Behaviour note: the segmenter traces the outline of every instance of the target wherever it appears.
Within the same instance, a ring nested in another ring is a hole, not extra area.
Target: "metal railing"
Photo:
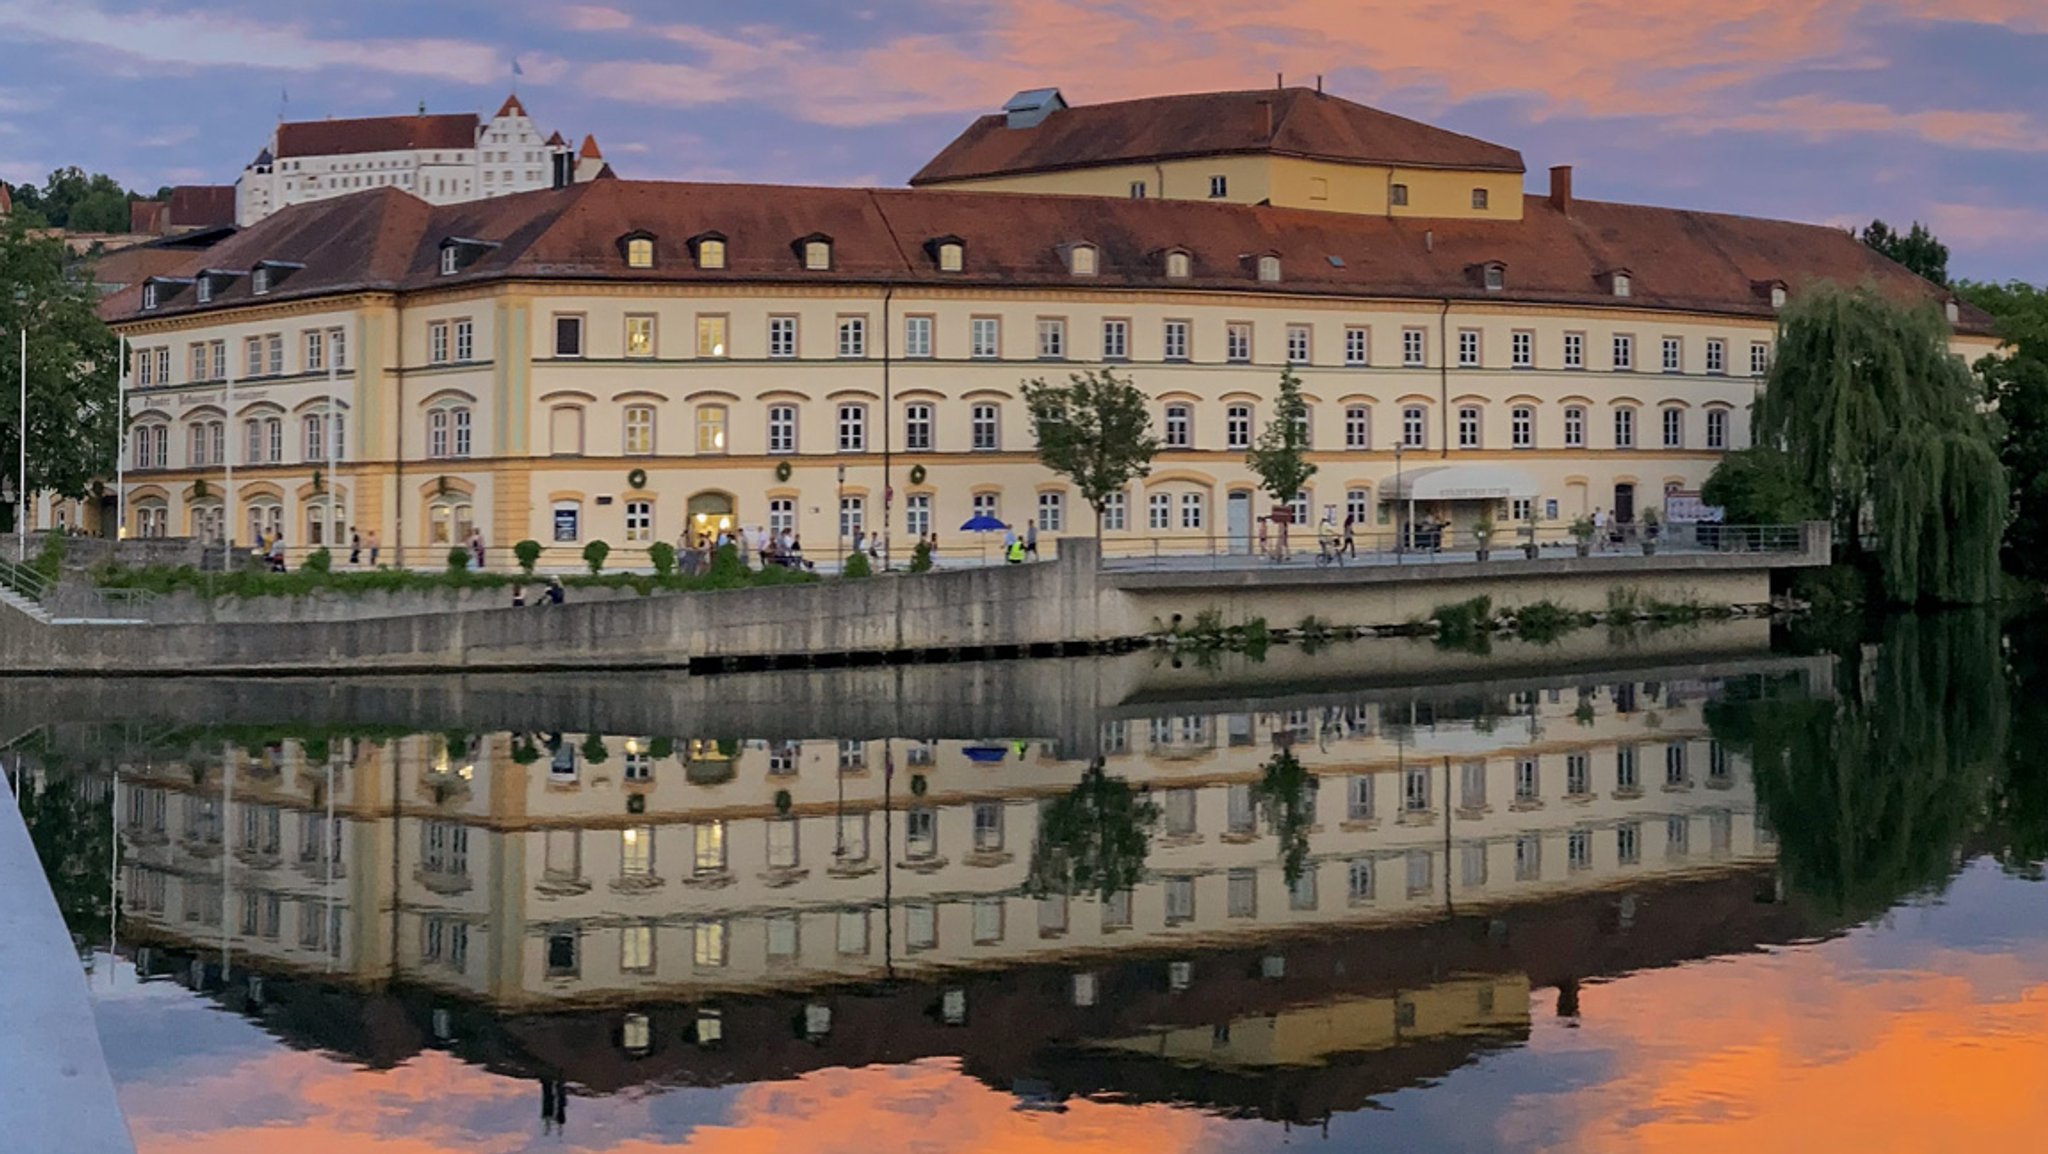
[[[1799,554],[1808,550],[1808,527],[1803,525],[1753,526],[1686,525],[1664,527],[1651,536],[1641,524],[1609,526],[1608,532],[1582,542],[1567,526],[1496,528],[1483,552],[1471,530],[1417,526],[1413,532],[1377,531],[1353,534],[1347,543],[1340,530],[1325,547],[1314,526],[1292,526],[1283,544],[1277,529],[1270,529],[1263,540],[1202,535],[1171,535],[1138,539],[1105,539],[1101,551],[1105,569],[1203,569],[1383,566],[1539,560],[1642,553],[1687,555],[1752,553]]]
[[[49,593],[50,581],[37,570],[15,562],[0,559],[0,587],[5,587],[33,601],[39,602]]]

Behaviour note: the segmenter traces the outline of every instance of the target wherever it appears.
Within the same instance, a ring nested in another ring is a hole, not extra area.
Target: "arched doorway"
[[[734,501],[730,494],[718,491],[704,491],[689,497],[686,504],[687,530],[692,543],[701,538],[715,538],[719,532],[734,530],[737,526]]]

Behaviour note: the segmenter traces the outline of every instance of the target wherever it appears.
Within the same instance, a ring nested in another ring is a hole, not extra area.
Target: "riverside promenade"
[[[1331,567],[1242,563],[1135,564],[1116,558],[1105,564],[1093,538],[1061,538],[1050,562],[760,588],[585,601],[556,606],[448,611],[428,596],[415,606],[384,604],[339,617],[331,597],[314,614],[284,598],[252,598],[250,619],[172,625],[140,621],[55,623],[0,605],[0,671],[17,674],[382,673],[580,669],[714,669],[797,663],[1068,654],[1130,645],[1206,618],[1230,627],[1259,619],[1278,629],[1312,618],[1333,629],[1399,627],[1424,621],[1440,606],[1485,596],[1500,610],[1543,602],[1571,611],[1604,611],[1617,594],[1645,602],[1750,607],[1768,602],[1772,570],[1826,565],[1831,552],[1827,525],[1792,526],[1783,547],[1762,551],[1695,551],[1501,559],[1434,558],[1410,564]]]
[[[90,1003],[83,969],[11,790],[0,786],[0,971],[8,979],[0,987],[0,1078],[8,1086],[8,1104],[0,1107],[0,1148],[12,1154],[134,1154],[135,1149],[115,1096]]]

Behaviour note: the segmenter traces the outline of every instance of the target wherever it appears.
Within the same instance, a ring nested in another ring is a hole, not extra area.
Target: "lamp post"
[[[1395,491],[1396,515],[1396,548],[1397,564],[1404,563],[1405,545],[1405,534],[1400,504],[1402,497],[1402,478],[1404,447],[1402,441],[1397,439],[1394,449],[1397,471]]]
[[[837,486],[835,494],[835,519],[838,543],[837,553],[839,561],[843,565],[847,555],[846,522],[844,499],[844,485],[846,477],[846,465],[842,463],[837,466]]]

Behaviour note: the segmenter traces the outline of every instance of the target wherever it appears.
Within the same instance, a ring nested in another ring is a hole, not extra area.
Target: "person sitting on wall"
[[[565,601],[565,590],[559,577],[549,577],[541,604],[554,605],[562,605]]]

